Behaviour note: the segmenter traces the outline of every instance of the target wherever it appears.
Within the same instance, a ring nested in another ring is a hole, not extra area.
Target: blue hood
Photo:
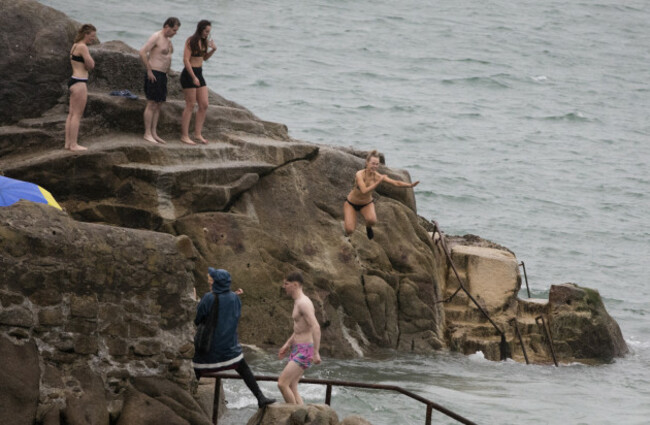
[[[229,272],[225,270],[221,269],[215,269],[209,266],[208,271],[214,282],[213,282],[211,290],[218,294],[230,291],[231,281],[231,277]]]

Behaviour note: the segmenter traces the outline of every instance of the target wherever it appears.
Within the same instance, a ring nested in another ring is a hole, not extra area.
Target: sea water
[[[551,283],[573,282],[599,290],[610,314],[618,321],[631,352],[625,357],[603,366],[563,365],[559,368],[487,361],[480,353],[469,356],[445,352],[422,356],[388,352],[377,358],[342,360],[325,358],[323,364],[309,371],[307,376],[400,385],[482,424],[650,424],[650,195],[650,89],[650,8],[646,0],[507,1],[341,0],[203,0],[189,1],[44,0],[79,21],[94,23],[101,41],[119,39],[138,49],[168,16],[178,16],[183,24],[174,40],[173,69],[182,69],[182,46],[200,19],[210,19],[218,51],[203,69],[209,88],[250,109],[261,118],[287,124],[292,137],[314,142],[381,150],[389,166],[405,169],[421,184],[415,189],[419,215],[436,220],[448,234],[476,234],[511,248],[525,264],[534,297],[546,297]],[[377,425],[424,424],[425,408],[407,398],[382,392],[335,388],[332,401],[341,418],[356,412]],[[241,382],[226,382],[231,408],[224,423],[241,424],[255,411],[255,402]],[[250,355],[255,373],[278,374],[284,365],[270,354]],[[302,389],[307,402],[323,402],[324,388],[306,385]],[[280,397],[273,384],[261,383],[268,394]],[[434,423],[454,423],[439,414],[434,414]]]

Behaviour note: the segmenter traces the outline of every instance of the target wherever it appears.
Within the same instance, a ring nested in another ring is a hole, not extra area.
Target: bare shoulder
[[[296,299],[296,304],[298,308],[301,312],[306,313],[313,312],[314,308],[313,303],[310,298],[305,295],[297,300]]]

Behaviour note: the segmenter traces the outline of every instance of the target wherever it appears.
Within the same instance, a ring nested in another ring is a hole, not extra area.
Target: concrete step
[[[480,310],[466,306],[461,306],[446,304],[444,308],[446,320],[449,322],[463,322],[480,323],[487,322],[485,317]]]
[[[548,299],[529,298],[523,299],[518,299],[519,310],[520,314],[533,315],[538,316],[538,315],[546,313],[548,304]]]

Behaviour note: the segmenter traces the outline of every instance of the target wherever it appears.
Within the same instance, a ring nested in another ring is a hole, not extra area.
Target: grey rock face
[[[21,119],[39,116],[54,106],[64,93],[65,81],[71,74],[68,53],[76,32],[75,23],[62,13],[31,0],[0,0],[0,25],[3,29],[3,34],[11,35],[0,38],[0,73],[3,77],[3,82],[0,86],[0,97],[5,105],[12,105],[12,108],[0,107],[0,124],[13,123]]]
[[[36,409],[38,404],[40,372],[38,350],[34,340],[19,342],[10,337],[0,336],[0,386],[0,424],[32,425],[36,417]]]

